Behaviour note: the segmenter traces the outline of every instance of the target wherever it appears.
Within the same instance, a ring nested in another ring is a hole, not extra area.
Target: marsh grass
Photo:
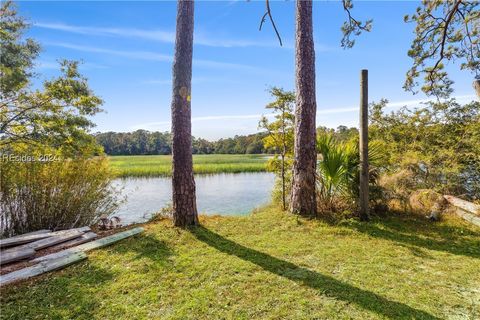
[[[266,165],[269,155],[224,155],[215,154],[211,155],[193,155],[194,167],[194,172],[198,174],[227,173],[254,172],[259,172],[266,171]],[[167,176],[171,175],[171,156],[167,155],[148,155],[146,156],[113,156],[109,158],[111,166],[116,176],[121,177],[144,177]]]
[[[295,217],[274,207],[266,207],[247,217],[201,217],[201,227],[184,230],[171,227],[171,222],[164,219],[145,225],[145,233],[89,254],[89,260],[60,271],[48,274],[29,281],[3,288],[1,296],[1,319],[307,319],[478,319],[480,308],[480,276],[478,272],[480,257],[480,230],[453,216],[437,223],[432,223],[414,216],[395,214],[366,223],[352,219],[335,224]]]

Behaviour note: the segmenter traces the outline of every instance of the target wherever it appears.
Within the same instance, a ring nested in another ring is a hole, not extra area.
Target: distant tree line
[[[131,132],[111,132],[97,133],[94,135],[98,144],[103,145],[104,152],[108,155],[166,155],[171,154],[171,134],[168,132],[153,132],[141,129]],[[192,137],[192,154],[274,154],[276,151],[274,146],[265,145],[264,140],[267,136],[267,132],[259,132],[259,133],[247,135],[237,135],[232,138],[224,138],[214,141],[210,141],[205,139]],[[320,127],[316,131],[332,133],[339,141],[346,141],[353,135],[359,134],[357,128],[349,128],[345,126],[340,126],[336,129]]]
[[[132,132],[107,132],[94,134],[97,141],[103,148],[105,153],[109,155],[142,155],[165,154],[171,154],[171,137],[170,133],[164,132],[151,132],[144,130],[139,130]]]
[[[103,146],[105,153],[109,155],[164,155],[171,154],[171,145],[172,141],[170,132],[152,132],[145,130],[137,130],[133,132],[108,132],[94,134],[98,143]],[[257,133],[249,135],[237,135],[232,138],[223,138],[216,141],[210,141],[205,139],[192,137],[192,150],[193,154],[251,154],[274,153],[273,148],[264,147],[263,139],[266,137],[266,133]]]

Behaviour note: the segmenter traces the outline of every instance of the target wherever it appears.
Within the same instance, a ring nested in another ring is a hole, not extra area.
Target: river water
[[[269,203],[275,175],[271,173],[238,173],[236,174],[223,174],[199,175],[195,177],[197,194],[197,205],[199,213],[210,215],[216,214],[225,215],[245,215],[249,213],[255,208]],[[122,196],[127,198],[115,215],[121,218],[123,224],[146,221],[149,216],[171,203],[171,196],[172,190],[170,178],[162,177],[154,178],[135,178],[117,179],[114,184],[122,190]]]

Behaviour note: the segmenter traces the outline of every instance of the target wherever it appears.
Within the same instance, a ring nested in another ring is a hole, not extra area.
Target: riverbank
[[[234,155],[213,154],[209,155],[193,155],[194,168],[194,172],[198,174],[229,173],[252,172],[262,172],[266,171],[266,164],[270,155]],[[110,164],[114,172],[117,177],[150,177],[171,176],[171,155],[147,155],[145,156],[109,156]]]
[[[269,207],[245,217],[201,217],[202,226],[189,230],[174,229],[168,221],[146,224],[144,233],[107,248],[92,252],[86,262],[20,284],[2,288],[1,303],[3,319],[216,319],[307,319],[352,319],[472,319],[478,317],[480,310],[478,262],[480,258],[480,230],[453,216],[448,216],[440,223],[431,223],[422,218],[400,215],[393,215],[366,223],[350,220],[337,225],[302,219]]]

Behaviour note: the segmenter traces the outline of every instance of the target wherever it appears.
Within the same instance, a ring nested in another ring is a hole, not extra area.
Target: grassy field
[[[444,222],[432,223],[419,218],[396,215],[366,223],[350,220],[334,226],[320,221],[297,219],[270,206],[247,217],[201,217],[202,226],[188,230],[174,229],[167,220],[146,225],[146,232],[107,248],[90,253],[86,261],[23,283],[2,288],[0,319],[302,319],[480,319],[480,230],[454,217],[448,217]]]
[[[256,172],[266,171],[266,163],[268,159],[268,155],[223,155],[216,154],[212,155],[193,155],[194,165],[194,172],[200,174],[223,173]],[[116,175],[122,177],[137,176],[137,177],[160,176],[167,176],[171,174],[171,156],[167,155],[152,155],[150,156],[115,156],[109,157],[111,165]]]

